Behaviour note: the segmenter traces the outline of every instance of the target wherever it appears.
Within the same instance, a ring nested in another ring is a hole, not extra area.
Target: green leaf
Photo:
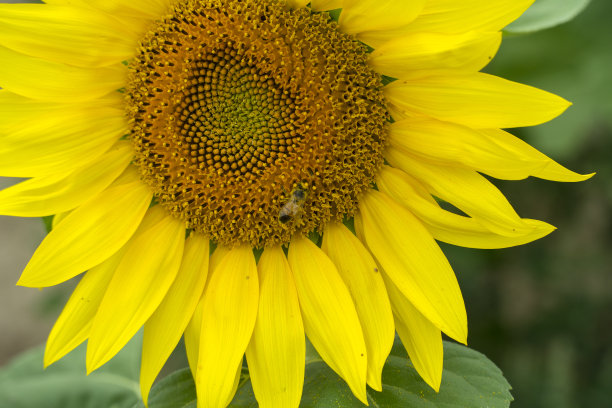
[[[185,368],[177,371],[167,376],[152,387],[149,398],[149,408],[196,408],[196,393],[194,381],[189,368]],[[138,406],[140,408],[144,406],[141,402]]]
[[[52,228],[53,220],[54,216],[52,215],[53,216],[48,216],[42,217],[43,222],[47,233],[51,232]]]
[[[43,371],[43,347],[38,347],[22,354],[0,370],[0,407],[25,408],[130,408],[141,398],[137,381],[138,377],[141,336],[136,336],[120,353],[107,364],[89,376],[85,376],[85,346],[81,346]]]
[[[444,407],[497,408],[508,407],[513,398],[510,393],[511,388],[499,369],[481,353],[460,345],[448,342],[444,342],[444,368],[440,392],[436,393],[421,380],[411,363],[407,363],[405,353],[397,341],[383,371],[383,393],[372,391],[368,393],[371,398],[379,407],[409,406],[414,408],[427,407]]]
[[[550,28],[567,22],[571,20],[587,7],[591,0],[537,0],[521,17],[503,30],[510,33],[524,33],[538,31]]]
[[[510,386],[498,368],[483,355],[466,347],[446,342],[444,346],[444,371],[440,392],[436,393],[423,382],[408,359],[404,350],[400,343],[396,342],[383,372],[383,393],[368,389],[368,397],[371,407],[452,408],[508,408],[512,399],[509,390]],[[361,408],[365,406],[353,396],[348,387],[325,363],[308,348],[303,396],[300,407],[305,408],[352,407]],[[195,386],[189,369],[183,369],[165,378],[152,388],[149,408],[196,408],[196,395]],[[256,408],[257,406],[250,381],[246,381],[238,390],[236,395],[230,406],[234,408]]]

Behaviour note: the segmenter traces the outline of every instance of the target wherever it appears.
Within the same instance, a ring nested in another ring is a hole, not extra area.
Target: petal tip
[[[439,367],[433,370],[428,370],[427,372],[419,373],[424,382],[430,387],[437,393],[438,393],[440,389],[443,371],[442,361],[441,359]]]
[[[452,332],[450,331],[445,331],[445,334],[452,338],[454,340],[463,345],[467,346],[467,340],[468,334],[467,323],[463,325],[461,326],[463,327],[454,327]]]
[[[551,224],[545,223],[545,227],[543,228],[542,229],[544,233],[542,236],[543,237],[548,235],[556,230],[557,230],[557,228]]]
[[[95,350],[88,344],[87,348],[86,357],[86,375],[89,375],[102,366],[105,362],[99,355],[99,350]]]
[[[378,392],[382,392],[382,382],[380,377],[376,376],[375,377],[369,378],[367,382],[367,386],[368,385],[373,389]]]
[[[25,276],[25,272],[24,272],[16,283],[16,287],[17,286],[32,288],[41,287],[41,285],[36,285],[36,282],[33,282]]]
[[[428,383],[429,386],[437,393],[439,393],[441,381],[441,380],[436,383]]]
[[[46,349],[44,354],[43,361],[43,369],[47,370],[46,369],[57,360],[54,355],[50,354]]]
[[[557,105],[556,109],[551,107],[552,115],[553,116],[549,119],[551,120],[556,118],[560,116],[568,109],[573,105],[573,103],[560,96],[553,94],[556,97],[557,101]]]
[[[585,174],[581,174],[577,173],[580,179],[576,181],[585,181],[590,179],[596,175],[598,173],[594,172],[591,172],[593,173]]]
[[[368,398],[367,397],[367,393],[365,385],[364,386],[362,392],[361,392],[358,394],[355,393],[355,390],[353,390],[354,394],[364,405],[369,406]]]

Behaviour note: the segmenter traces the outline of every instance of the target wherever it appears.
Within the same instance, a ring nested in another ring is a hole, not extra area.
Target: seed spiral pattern
[[[126,108],[131,128],[130,137],[136,149],[136,162],[146,183],[151,186],[159,203],[186,222],[187,226],[209,235],[216,242],[226,245],[248,244],[257,247],[288,242],[294,233],[320,230],[326,222],[353,215],[358,197],[371,184],[382,161],[388,115],[382,92],[381,77],[367,66],[367,47],[340,31],[327,13],[313,13],[309,8],[289,9],[281,0],[182,0],[145,35],[135,59],[131,63]],[[296,188],[304,189],[306,195],[298,214],[285,223],[279,221],[279,213]]]

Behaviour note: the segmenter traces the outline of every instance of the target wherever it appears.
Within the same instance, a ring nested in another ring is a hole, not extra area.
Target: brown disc
[[[382,162],[388,116],[382,91],[381,77],[367,66],[367,47],[342,32],[327,13],[314,13],[308,8],[290,9],[280,0],[189,0],[178,2],[147,34],[130,66],[131,72],[127,93],[127,110],[131,126],[131,137],[136,149],[136,162],[146,183],[151,186],[158,201],[174,215],[186,221],[187,226],[206,234],[219,243],[226,245],[247,244],[256,247],[288,242],[294,233],[320,230],[326,222],[352,215],[356,208],[358,196],[371,185]],[[302,199],[297,200],[296,190],[304,192]],[[290,216],[278,220],[282,211]]]

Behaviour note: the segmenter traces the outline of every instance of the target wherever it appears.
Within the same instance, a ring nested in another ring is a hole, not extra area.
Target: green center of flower
[[[326,13],[314,13],[308,8],[291,10],[283,2],[274,0],[182,0],[147,33],[133,62],[127,93],[127,110],[131,125],[131,138],[136,149],[136,163],[161,204],[192,227],[224,245],[247,244],[257,247],[288,242],[293,233],[320,230],[326,222],[352,215],[356,208],[358,196],[371,185],[381,164],[388,116],[383,95],[381,78],[367,66],[367,47],[342,32]]]

